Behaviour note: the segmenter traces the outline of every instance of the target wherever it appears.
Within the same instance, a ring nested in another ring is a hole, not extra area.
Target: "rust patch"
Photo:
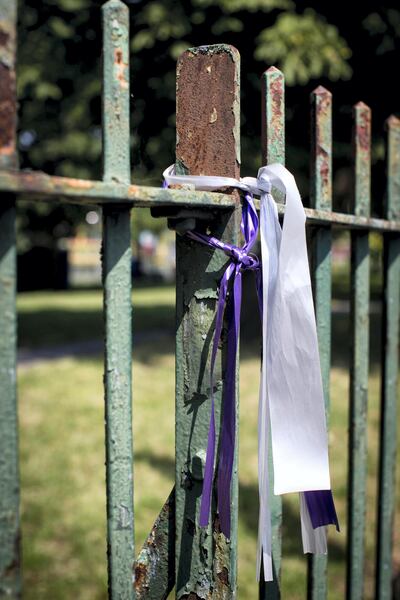
[[[175,582],[174,544],[175,540],[174,534],[175,528],[174,524],[175,514],[175,495],[173,490],[163,507],[150,532],[134,565],[134,586],[137,598],[147,598],[149,593],[154,595],[156,589],[159,597],[166,598],[173,587]]]
[[[212,69],[210,63],[210,55],[206,52],[198,52],[195,60],[190,60],[194,52],[186,51],[178,61],[177,80],[177,162],[184,164],[190,174],[217,175],[235,177],[239,177],[239,166],[236,160],[236,152],[234,139],[236,123],[234,110],[235,92],[227,93],[226,84],[234,80],[236,65],[227,51],[212,54]]]
[[[15,75],[8,67],[0,62],[0,154],[8,156],[13,154],[15,150],[16,106],[15,83]]]
[[[0,28],[0,46],[6,46],[8,43],[10,37],[9,34]]]
[[[271,67],[263,73],[262,82],[262,149],[263,163],[277,162],[281,162],[284,156],[284,76],[276,67]]]
[[[60,182],[63,186],[64,182],[72,188],[77,189],[90,189],[92,186],[92,182],[87,180],[67,178],[67,179],[66,183],[64,179],[60,181]],[[57,185],[57,178],[55,178],[55,185]]]
[[[148,589],[148,578],[147,567],[144,563],[140,563],[135,565],[135,589],[137,593],[142,594],[144,590]]]
[[[128,84],[126,76],[126,70],[128,66],[126,62],[124,62],[123,57],[123,53],[121,49],[117,48],[114,52],[114,61],[116,72],[116,77],[119,82],[121,88],[125,89],[128,88]]]
[[[278,119],[280,120],[282,116],[282,102],[283,92],[282,83],[281,79],[277,77],[271,82],[271,86],[270,90],[272,101],[272,120]]]
[[[229,576],[228,571],[226,567],[223,567],[222,569],[217,575],[221,583],[226,586],[229,586]]]
[[[331,123],[332,96],[330,92],[322,86],[318,86],[311,94],[311,118],[312,126],[311,137],[312,177],[310,193],[311,204],[319,208],[324,208],[328,209],[331,205],[332,146]]]
[[[369,152],[370,144],[370,129],[369,124],[368,122],[364,122],[358,126],[357,131],[357,138],[360,148],[366,152]]]

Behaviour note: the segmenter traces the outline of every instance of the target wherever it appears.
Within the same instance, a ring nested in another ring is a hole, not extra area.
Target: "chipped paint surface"
[[[15,68],[16,30],[15,26],[16,16],[16,2],[13,0],[0,0],[0,7],[0,117],[0,168],[12,168],[17,166],[16,143],[16,85]]]
[[[400,235],[384,237],[384,292],[386,301],[383,305],[382,367],[381,400],[381,433],[379,455],[379,481],[377,507],[377,549],[375,597],[379,600],[390,600],[392,593],[393,559],[392,561],[394,516],[396,491],[396,471],[398,404],[398,387],[399,353],[398,345],[399,335],[400,291]],[[399,218],[400,212],[400,120],[392,115],[387,122],[387,201],[385,212],[387,218]]]
[[[351,326],[352,356],[350,370],[350,416],[349,439],[348,557],[347,566],[347,596],[353,598],[364,598],[364,568],[367,458],[367,422],[369,343],[369,299],[370,265],[368,232],[353,231],[351,235]],[[354,107],[353,116],[354,121],[353,132],[354,164],[354,215],[369,216],[371,199],[370,188],[370,173],[371,115],[370,110],[364,103],[359,103]]]
[[[175,583],[175,489],[173,489],[154,524],[152,529],[141,550],[134,566],[134,583],[136,599],[149,600],[162,600],[167,598]]]
[[[282,72],[275,67],[271,67],[262,74],[262,156],[263,164],[278,163],[284,164],[285,156],[285,99],[284,76]]]
[[[177,326],[176,351],[176,596],[180,599],[236,598],[237,465],[234,466],[232,505],[232,539],[229,544],[220,532],[214,502],[209,526],[206,530],[198,527],[198,520],[210,409],[209,361],[216,304],[216,290],[227,259],[224,254],[177,236]],[[238,52],[228,46],[212,46],[189,50],[180,58],[177,71],[177,170],[197,174],[214,174],[239,177],[239,169],[237,141],[239,137],[238,105]],[[238,210],[228,215],[217,216],[208,224],[212,234],[227,241],[236,242],[239,230]],[[218,353],[215,377],[216,423],[220,418],[221,399],[223,391],[222,372],[226,343],[225,338]],[[234,191],[233,196],[238,207],[238,196]],[[217,119],[210,123],[212,114],[217,115]]]
[[[130,162],[127,158],[126,154],[129,149],[129,110],[130,106],[129,87],[129,9],[121,0],[109,0],[102,6],[103,14],[103,91],[102,95],[103,115],[103,129],[104,181],[130,182]]]
[[[123,58],[123,52],[121,48],[116,48],[114,52],[114,60],[115,78],[119,83],[122,89],[127,89],[129,86],[129,76],[127,71],[128,69],[128,64]]]
[[[360,102],[354,106],[354,131],[353,135],[354,141],[355,173],[355,185],[354,194],[355,198],[354,209],[354,214],[358,216],[369,216],[370,212],[370,199],[371,195],[370,191],[371,183],[371,110],[366,104]]]
[[[311,142],[311,152],[312,156],[310,186],[310,197],[311,205],[315,208],[323,210],[330,210],[332,207],[332,95],[328,90],[321,86],[311,93],[311,121],[312,125]]]
[[[332,231],[328,222],[325,227],[319,227],[312,230],[312,253],[314,297],[317,328],[326,415],[329,420],[329,403],[331,352],[331,306],[332,284]],[[318,211],[330,211],[332,207],[332,100],[331,93],[320,85],[311,94],[310,100],[311,108],[311,150],[310,173],[310,204]],[[308,599],[317,600],[327,597],[327,556],[321,555],[310,555],[308,561]]]
[[[209,207],[217,210],[236,207],[236,202],[232,195],[207,192],[197,192],[192,190],[168,189],[153,187],[132,185],[107,181],[93,181],[47,175],[41,172],[19,171],[0,171],[0,192],[7,192],[21,194],[26,199],[41,201],[66,202],[81,204],[123,204],[141,207],[182,207],[189,206],[194,208],[199,207]]]
[[[47,175],[39,172],[0,171],[0,192],[7,192],[21,194],[21,199],[38,201],[63,202],[78,204],[103,204],[128,205],[136,207],[154,207],[161,211],[154,216],[170,214],[176,216],[182,215],[187,216],[191,214],[197,219],[205,218],[209,220],[215,216],[214,211],[232,209],[238,204],[233,195],[213,192],[202,192],[190,190],[156,188],[147,186],[142,186],[67,178]],[[372,231],[400,231],[400,215],[394,220],[355,216],[351,214],[305,208],[308,225],[330,224],[348,229],[368,229]],[[280,203],[278,210],[280,215],[284,215],[284,206]],[[212,213],[205,212],[204,208],[212,208]],[[166,212],[168,206],[174,209],[171,213]],[[259,208],[259,201],[256,197],[255,204]]]

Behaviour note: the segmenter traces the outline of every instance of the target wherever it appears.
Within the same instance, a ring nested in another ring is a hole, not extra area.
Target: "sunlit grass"
[[[70,598],[72,594],[80,598],[105,598],[105,549],[104,426],[102,388],[102,365],[99,359],[76,360],[67,358],[20,370],[20,389],[22,509],[25,592],[26,598]],[[156,349],[143,345],[134,364],[135,398],[134,404],[136,537],[138,545],[142,543],[173,484],[174,472],[174,384],[173,377],[174,359],[171,348]],[[258,360],[254,359],[243,360],[241,371],[241,413],[239,543],[239,588],[241,598],[256,598],[255,565],[257,512],[257,444],[256,433]],[[337,506],[342,527],[342,534],[330,533],[335,549],[329,568],[332,599],[341,596],[344,588],[344,563],[346,526],[345,499],[347,464],[347,447],[345,439],[347,416],[347,379],[343,370],[335,369],[332,374],[331,463]],[[283,507],[290,524],[284,528],[283,586],[289,598],[304,598],[306,562],[301,553],[299,525],[292,529],[292,524],[298,519],[297,498],[289,496]],[[369,465],[367,519],[367,584],[372,584],[373,572],[373,539],[375,515],[375,471],[377,447],[377,376],[371,378],[370,392]],[[366,599],[372,596],[367,585]]]
[[[101,357],[74,359],[70,357],[19,368],[19,397],[21,464],[24,597],[28,599],[103,599],[107,598],[106,573],[104,455],[104,417]],[[133,370],[134,392],[135,496],[135,528],[137,550],[142,544],[173,484],[174,474],[174,338],[162,336],[159,343],[142,342],[135,348]],[[258,507],[257,459],[257,410],[259,365],[258,352],[244,351],[240,374],[241,392],[239,546],[239,599],[256,599],[255,566]],[[333,600],[344,596],[345,582],[347,459],[348,377],[346,369],[332,369],[330,434],[332,480],[342,533],[330,532],[329,598]],[[376,473],[379,427],[379,374],[375,369],[370,377],[368,419],[368,458],[365,599],[373,598],[375,513],[376,509]],[[305,598],[306,560],[301,551],[297,498],[292,494],[284,499],[283,558],[283,598],[297,599]],[[164,306],[173,316],[173,291],[166,289],[160,291],[148,289],[138,290],[134,296],[134,304]],[[55,303],[44,294],[41,301],[37,294],[20,300],[21,309],[30,312],[54,309]],[[71,312],[81,310],[81,301],[89,310],[100,309],[94,292],[82,292]],[[399,561],[399,536],[395,540],[395,561]],[[60,315],[68,302],[59,298]]]
[[[102,295],[100,290],[75,290],[71,292],[32,292],[19,294],[17,301],[19,338],[18,342],[20,347],[39,347],[50,346],[62,343],[72,343],[95,339],[102,339],[104,330],[102,308]],[[132,295],[133,301],[133,327],[136,332],[140,332],[149,328],[156,330],[169,326],[172,330],[175,310],[174,306],[175,292],[172,287],[135,287]]]

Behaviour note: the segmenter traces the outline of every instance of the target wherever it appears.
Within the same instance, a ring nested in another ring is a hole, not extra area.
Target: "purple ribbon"
[[[242,212],[241,229],[245,242],[241,248],[221,241],[214,237],[194,232],[187,232],[187,236],[210,247],[223,250],[231,259],[220,282],[210,368],[211,410],[204,478],[199,521],[200,526],[208,526],[214,475],[216,437],[214,392],[214,371],[218,346],[221,336],[225,307],[227,307],[228,330],[227,335],[227,351],[225,384],[223,393],[221,438],[217,480],[217,499],[221,530],[227,538],[230,538],[231,524],[231,484],[234,455],[236,420],[236,381],[235,370],[239,335],[242,287],[242,270],[254,270],[259,273],[259,259],[249,253],[257,238],[258,230],[258,217],[251,194],[246,194]],[[257,277],[257,288],[261,293],[260,277]],[[228,296],[230,285],[233,292]]]
[[[220,281],[214,335],[211,354],[210,371],[211,410],[199,523],[201,527],[206,527],[209,521],[214,475],[214,468],[216,449],[215,405],[214,400],[214,374],[217,351],[221,337],[225,308],[227,311],[227,354],[222,409],[221,440],[217,479],[217,502],[221,532],[230,539],[231,527],[231,487],[236,429],[236,364],[239,335],[242,291],[242,270],[255,270],[257,291],[260,310],[262,314],[262,285],[259,258],[249,252],[257,240],[259,222],[252,194],[247,192],[242,210],[241,229],[245,244],[241,247],[225,243],[212,236],[192,231],[186,232],[187,237],[210,247],[224,251],[231,259]],[[306,503],[313,529],[330,524],[335,524],[338,531],[339,526],[331,490],[305,492]],[[164,180],[163,187],[169,187]]]
[[[331,524],[335,525],[337,531],[340,531],[339,524],[335,508],[332,492],[331,490],[322,490],[318,491],[310,491],[304,492],[307,508],[309,513],[312,526],[315,529],[319,527]]]

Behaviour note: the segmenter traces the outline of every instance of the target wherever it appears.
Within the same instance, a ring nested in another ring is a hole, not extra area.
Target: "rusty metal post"
[[[361,600],[364,596],[364,563],[366,518],[367,440],[367,415],[369,359],[369,323],[370,267],[369,231],[355,232],[351,233],[351,317],[352,339],[352,358],[350,374],[350,412],[349,435],[348,508],[347,584],[347,599],[352,600]],[[354,213],[360,216],[369,216],[371,197],[371,109],[360,101],[354,108],[354,167],[355,171],[354,186]]]
[[[313,208],[330,211],[332,207],[332,94],[322,86],[318,86],[311,94],[311,145],[310,178],[310,203]],[[326,413],[329,419],[330,384],[331,350],[331,307],[332,285],[332,263],[331,259],[332,245],[332,229],[328,224],[314,229],[313,234],[313,279],[317,328]],[[308,555],[308,596],[310,600],[322,600],[327,597],[327,567],[328,557],[324,555]]]
[[[0,597],[15,599],[21,596],[20,561],[19,503],[18,434],[16,384],[16,250],[15,227],[15,201],[13,196],[6,194],[1,197],[0,210]],[[0,169],[11,169],[17,167],[16,135],[16,97],[15,74],[16,38],[16,22],[17,4],[15,0],[0,0]]]
[[[381,416],[380,433],[377,516],[377,542],[375,598],[379,600],[389,600],[396,594],[392,589],[393,563],[393,528],[396,503],[396,464],[398,425],[398,394],[399,348],[400,280],[400,236],[388,234],[384,238],[384,294],[382,340]],[[386,123],[387,131],[387,195],[385,213],[387,219],[400,219],[400,120],[392,115]]]
[[[218,285],[228,258],[220,251],[215,251],[177,235],[177,247],[176,347],[176,598],[236,598],[237,505],[238,501],[237,460],[233,468],[231,540],[227,540],[220,531],[214,501],[211,511],[210,524],[207,529],[199,528],[198,523],[210,413],[210,389],[209,364]],[[238,177],[240,168],[239,129],[239,53],[229,45],[204,46],[186,51],[179,60],[177,72],[177,131],[176,168],[181,173],[216,175]],[[231,243],[238,243],[240,212],[239,199],[237,195],[237,209],[224,215],[218,214],[207,224],[213,235]],[[219,431],[223,390],[223,367],[226,349],[226,335],[218,352],[215,381],[216,423]]]

